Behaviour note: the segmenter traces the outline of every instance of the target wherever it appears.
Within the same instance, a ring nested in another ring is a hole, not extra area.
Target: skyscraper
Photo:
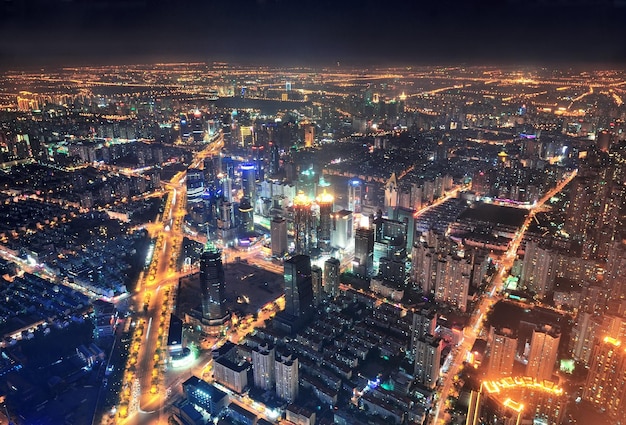
[[[320,214],[318,230],[317,234],[318,248],[326,252],[330,250],[332,217],[331,217],[334,199],[333,196],[325,192],[316,199],[319,206],[319,214]]]
[[[351,179],[348,184],[348,209],[356,213],[360,213],[362,209],[362,182],[357,179]]]
[[[322,294],[323,288],[323,272],[321,268],[317,266],[311,266],[312,289],[313,291],[313,305],[318,306],[322,300],[323,292]]]
[[[292,354],[282,355],[277,356],[275,363],[276,393],[279,398],[288,402],[292,402],[298,397],[299,383],[299,365],[298,358]]]
[[[200,282],[202,297],[202,314],[204,319],[211,321],[222,321],[227,315],[225,307],[225,282],[223,265],[222,264],[221,253],[210,241],[206,244],[205,249],[200,258]]]
[[[242,182],[243,196],[248,198],[253,205],[256,200],[256,172],[254,164],[247,163],[240,166]]]
[[[608,336],[597,340],[593,352],[593,358],[587,378],[586,384],[583,391],[583,398],[591,402],[596,408],[606,410],[611,418],[615,419],[622,418],[626,407],[626,351],[620,340],[618,340]]]
[[[488,370],[488,378],[495,379],[501,376],[507,376],[512,374],[518,340],[511,329],[505,328],[494,329],[492,326],[490,338],[490,352]]]
[[[374,230],[370,228],[357,228],[355,232],[354,266],[353,270],[355,274],[361,277],[371,277],[373,262]]]
[[[307,196],[303,192],[299,192],[293,201],[294,215],[294,222],[295,254],[309,255],[311,251],[312,235],[313,228],[314,226],[311,208],[311,202]]]
[[[418,344],[418,340],[428,335],[434,335],[435,333],[437,318],[437,314],[434,308],[424,308],[413,312],[411,331],[411,347],[414,356]]]
[[[204,192],[204,171],[199,169],[193,168],[188,168],[187,173],[186,179],[187,195],[187,201],[191,203],[196,203],[202,201],[202,195]]]
[[[274,387],[275,379],[275,353],[274,346],[270,343],[264,343],[252,349],[253,378],[255,387],[265,390],[270,390]]]
[[[530,348],[530,353],[528,359],[528,364],[526,370],[526,375],[539,380],[551,380],[557,358],[560,339],[561,334],[559,329],[546,325],[533,330]]]
[[[437,383],[441,362],[441,356],[443,345],[442,339],[429,334],[417,339],[415,350],[414,375],[419,382],[430,388],[434,388]]]
[[[313,292],[311,274],[311,266],[310,257],[305,255],[297,255],[285,261],[284,266],[285,298],[285,312],[292,316],[298,317],[305,316],[311,311],[313,300]]]
[[[287,251],[287,227],[286,220],[281,217],[277,216],[273,218],[270,224],[270,233],[271,239],[272,255],[276,257],[282,257]]]
[[[339,293],[339,285],[340,263],[338,259],[332,257],[325,261],[324,266],[324,278],[323,282],[324,292],[332,297],[336,297]]]
[[[254,218],[253,209],[248,198],[244,197],[239,205],[239,213],[241,225],[240,226],[241,233],[245,234],[249,234],[254,233]]]

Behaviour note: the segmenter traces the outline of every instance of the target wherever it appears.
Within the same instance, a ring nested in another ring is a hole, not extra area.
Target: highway
[[[481,297],[474,311],[470,324],[463,331],[464,338],[459,346],[451,352],[452,359],[450,363],[450,367],[444,377],[438,391],[439,395],[433,410],[433,417],[429,424],[444,424],[448,418],[445,412],[445,402],[453,392],[453,379],[459,372],[468,353],[482,330],[484,317],[493,306],[500,298],[499,293],[502,289],[507,272],[512,266],[525,233],[530,225],[536,214],[548,200],[560,192],[577,175],[577,169],[566,175],[556,186],[545,194],[530,210],[523,224],[511,242],[508,250],[501,256],[498,273],[492,281],[492,286],[488,292]]]
[[[176,269],[178,256],[180,252],[183,237],[182,224],[186,211],[186,198],[185,171],[174,176],[170,182],[164,184],[167,194],[166,206],[159,222],[149,226],[150,233],[156,236],[153,256],[150,264],[131,299],[131,304],[135,312],[134,318],[143,330],[135,334],[129,353],[129,359],[125,373],[118,423],[129,424],[166,423],[167,419],[162,417],[163,405],[166,389],[164,383],[165,379],[163,371],[166,352],[166,345],[170,313],[173,311],[172,294],[176,291],[179,275]],[[195,155],[191,166],[198,166],[205,157],[217,154],[223,146],[222,136]]]

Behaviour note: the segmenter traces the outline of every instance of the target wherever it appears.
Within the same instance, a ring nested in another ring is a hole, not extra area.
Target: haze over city
[[[626,406],[626,28],[626,5],[621,1],[455,2],[237,0],[229,2],[6,0],[0,9],[0,424],[285,424],[453,424],[621,424]]]

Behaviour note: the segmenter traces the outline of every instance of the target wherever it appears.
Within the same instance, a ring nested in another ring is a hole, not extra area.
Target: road
[[[523,224],[511,242],[507,251],[502,255],[498,272],[492,281],[492,286],[488,292],[482,296],[475,309],[469,325],[463,331],[464,338],[459,346],[450,353],[453,357],[448,370],[438,391],[439,395],[435,405],[433,417],[430,423],[439,425],[446,422],[445,404],[447,399],[453,392],[453,378],[457,375],[476,339],[482,330],[484,317],[493,306],[500,299],[499,293],[502,289],[507,272],[512,266],[525,233],[530,225],[536,214],[548,200],[560,192],[577,175],[577,169],[568,174],[552,189],[545,194],[530,210]]]
[[[167,419],[162,417],[166,388],[164,384],[165,379],[163,371],[166,352],[166,344],[170,313],[173,309],[172,296],[176,289],[179,275],[176,268],[183,238],[182,224],[186,213],[186,196],[185,173],[181,172],[174,176],[170,182],[164,184],[167,195],[166,207],[159,223],[151,224],[150,229],[151,235],[157,235],[152,259],[144,279],[137,284],[137,288],[131,300],[138,321],[143,322],[143,332],[131,346],[129,354],[129,364],[126,371],[124,384],[127,389],[128,399],[121,399],[119,423],[129,424],[167,423]],[[192,166],[198,166],[206,156],[217,155],[223,146],[223,139],[221,136],[203,150],[194,155]]]

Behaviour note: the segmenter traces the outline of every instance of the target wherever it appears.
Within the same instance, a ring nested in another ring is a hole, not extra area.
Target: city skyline
[[[107,0],[100,2],[41,0],[29,6],[6,0],[0,9],[0,92],[0,420],[22,425],[77,423],[136,425],[174,423],[181,425],[313,425],[382,423],[387,425],[616,424],[623,409],[626,377],[626,160],[626,71],[623,67],[622,2],[444,3],[357,2],[244,0],[214,4]],[[16,29],[31,29],[13,41],[1,36]],[[58,36],[41,40],[54,27]],[[517,33],[514,18],[525,23]]]

